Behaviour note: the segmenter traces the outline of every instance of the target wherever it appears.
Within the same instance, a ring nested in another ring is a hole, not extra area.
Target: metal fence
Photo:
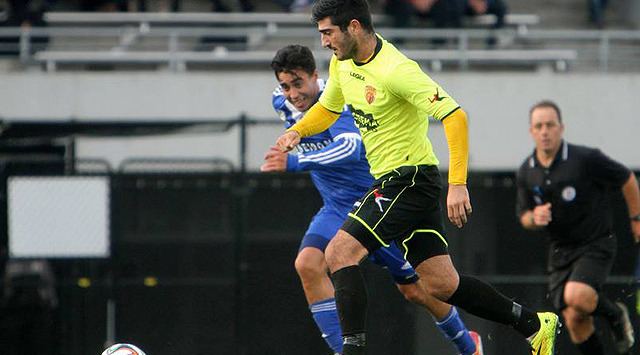
[[[217,69],[237,69],[249,66],[264,67],[272,59],[273,51],[286,43],[303,43],[315,48],[317,57],[325,66],[329,52],[320,52],[317,32],[311,27],[281,27],[257,26],[235,27],[210,26],[204,27],[152,27],[143,24],[135,26],[108,27],[90,26],[76,27],[0,28],[0,53],[18,57],[23,64],[28,66],[39,65],[46,70],[53,71],[68,67],[76,68],[96,64],[120,66],[125,65],[148,69],[164,68],[173,71],[193,70],[198,68]],[[640,71],[640,31],[605,30],[601,31],[584,30],[488,29],[439,30],[433,29],[398,29],[381,27],[377,31],[399,45],[409,57],[428,65],[434,70],[453,68],[465,70],[489,66],[506,69],[550,67],[558,71]],[[487,41],[494,41],[497,45],[487,47]]]

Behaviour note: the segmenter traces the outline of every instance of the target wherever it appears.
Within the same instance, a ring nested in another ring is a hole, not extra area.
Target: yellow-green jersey
[[[376,49],[373,56],[367,63],[361,64],[350,60],[338,61],[335,55],[331,58],[328,82],[319,100],[323,107],[335,112],[341,112],[345,104],[348,106],[361,133],[372,175],[377,178],[401,166],[412,165],[437,165],[438,161],[427,136],[429,116],[441,121],[460,107],[442,88],[423,72],[416,62],[409,59],[383,38],[378,36]]]

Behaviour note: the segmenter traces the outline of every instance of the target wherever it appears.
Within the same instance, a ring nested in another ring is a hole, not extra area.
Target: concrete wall
[[[471,137],[471,169],[483,170],[494,169],[513,170],[533,148],[528,133],[528,108],[542,98],[554,99],[561,106],[566,124],[566,138],[572,142],[601,147],[607,154],[634,168],[640,168],[640,154],[637,147],[639,124],[636,105],[640,94],[640,74],[563,74],[542,72],[538,73],[439,73],[432,76],[469,112]],[[205,120],[234,118],[244,113],[255,119],[276,120],[270,108],[270,95],[276,82],[269,71],[235,73],[198,73],[178,74],[149,72],[139,73],[67,73],[57,74],[29,73],[0,75],[0,118],[14,120],[72,119],[79,120],[135,119],[140,120]],[[77,154],[81,157],[107,159],[114,167],[127,157],[225,157],[239,165],[238,130],[222,134],[197,134],[135,138],[79,138]],[[278,126],[253,126],[249,132],[249,169],[258,169],[264,152],[281,131]],[[447,150],[442,127],[433,124],[430,135],[443,166],[447,166]]]

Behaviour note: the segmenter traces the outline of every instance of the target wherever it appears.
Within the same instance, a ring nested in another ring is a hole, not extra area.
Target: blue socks
[[[335,353],[342,353],[343,345],[342,333],[339,320],[334,297],[314,303],[309,306],[312,316],[321,332],[324,340]]]
[[[441,320],[435,322],[437,326],[447,339],[453,342],[461,355],[472,355],[476,350],[475,344],[469,334],[469,332],[460,318],[456,308],[452,306],[448,314]]]

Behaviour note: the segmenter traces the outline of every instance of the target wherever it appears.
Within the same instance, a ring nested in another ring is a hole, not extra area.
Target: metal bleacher
[[[311,24],[310,14],[300,13],[103,13],[51,12],[44,15],[46,22],[53,25],[77,25],[81,24],[100,25],[124,25],[128,24],[139,25],[145,24],[150,25],[179,25],[183,24],[202,25],[216,24],[221,25],[236,25],[245,26],[249,25],[284,26],[305,26]],[[540,24],[539,16],[532,14],[506,14],[504,21],[506,26],[515,27],[522,31],[526,31],[528,27]],[[474,17],[468,19],[468,25],[489,27],[495,24],[497,20],[495,15],[488,14]],[[379,26],[389,26],[391,22],[390,18],[384,15],[374,14],[372,20]]]
[[[97,13],[49,12],[44,17],[48,27],[25,29],[0,29],[0,37],[19,36],[19,52],[22,63],[39,65],[47,71],[51,71],[95,65],[110,66],[127,66],[144,69],[166,69],[179,72],[199,68],[212,69],[234,67],[268,67],[275,50],[285,44],[300,43],[312,47],[321,65],[325,65],[330,52],[321,50],[317,32],[312,24],[308,14],[266,13]],[[598,70],[609,70],[614,59],[626,58],[613,53],[618,43],[623,43],[623,54],[636,58],[636,42],[640,42],[640,31],[614,31],[546,30],[534,29],[540,20],[537,15],[511,14],[505,19],[506,27],[498,30],[488,28],[496,21],[491,15],[472,18],[470,28],[445,30],[425,28],[398,29],[389,27],[390,19],[383,15],[374,15],[376,30],[386,38],[396,43],[407,56],[429,66],[435,71],[451,68],[466,70],[481,66],[530,69],[547,68],[565,72],[580,62]],[[495,46],[487,46],[488,40],[494,40]]]

